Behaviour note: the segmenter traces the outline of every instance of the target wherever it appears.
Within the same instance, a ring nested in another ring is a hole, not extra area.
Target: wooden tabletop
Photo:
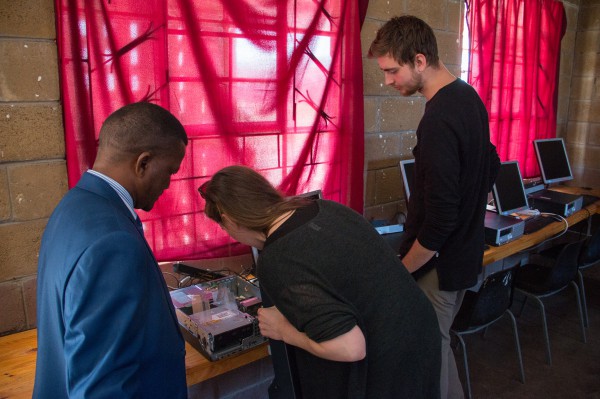
[[[31,398],[33,390],[37,349],[37,330],[34,329],[0,337],[0,398],[4,399]],[[266,343],[241,354],[214,362],[209,361],[186,341],[186,371],[187,385],[190,386],[235,369],[268,356],[268,347]]]
[[[564,230],[566,224],[561,221],[557,221],[531,234],[524,235],[515,240],[497,247],[492,247],[484,252],[483,264],[487,265],[503,259],[509,256],[528,249],[544,241],[551,239]],[[570,226],[587,219],[600,210],[600,201],[588,206],[576,212],[566,219]],[[600,190],[587,190],[575,187],[559,186],[551,188],[552,190],[575,194],[585,194],[594,195],[600,197]]]

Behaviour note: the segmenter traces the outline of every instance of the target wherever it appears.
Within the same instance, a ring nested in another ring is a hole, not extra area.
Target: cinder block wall
[[[596,187],[600,187],[600,11],[600,0],[582,0],[578,10],[572,10],[569,22],[573,23],[567,34],[572,36],[572,51],[566,54],[565,70],[572,71],[572,79],[568,80],[561,75],[561,100],[568,103],[568,111],[562,106],[563,128],[569,151],[569,156],[576,179],[573,185]]]
[[[59,93],[54,5],[52,0],[0,1],[0,335],[36,327],[36,308],[35,304],[37,263],[40,239],[50,213],[67,190],[62,111],[59,101]]]
[[[35,293],[37,260],[41,235],[50,213],[67,190],[61,103],[59,93],[54,9],[52,0],[0,1],[0,336],[35,327]],[[415,142],[415,130],[424,108],[423,97],[402,98],[396,91],[384,87],[381,73],[375,61],[364,58],[365,98],[365,215],[370,218],[392,218],[405,208],[404,198],[397,166],[399,160],[408,157]],[[567,137],[570,145],[584,149],[573,155],[582,174],[595,174],[600,157],[594,156],[600,145],[598,82],[595,77],[599,70],[598,42],[599,0],[575,0],[566,4],[569,31],[563,42],[563,60],[561,64],[559,133]],[[396,0],[371,0],[362,34],[363,51],[365,55],[377,28],[392,16],[404,13],[412,13],[424,19],[434,27],[440,46],[442,59],[455,74],[459,74],[459,35],[464,5],[460,0]],[[589,184],[600,186],[598,179]]]

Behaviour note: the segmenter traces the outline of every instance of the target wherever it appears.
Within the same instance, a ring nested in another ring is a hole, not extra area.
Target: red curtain
[[[187,0],[56,0],[59,53],[69,185],[73,186],[94,161],[99,129],[103,121],[112,111],[131,102],[150,101],[167,108],[183,122],[190,140],[181,169],[150,213],[140,212],[147,238],[159,260],[183,260],[238,254],[248,249],[233,243],[221,229],[203,214],[204,203],[195,189],[221,168],[235,163],[254,167],[289,195],[321,188],[325,198],[336,200],[362,213],[364,139],[360,19],[365,17],[366,1],[344,0],[272,0],[268,1],[232,0],[191,1]]]
[[[518,160],[524,177],[540,176],[532,141],[538,138],[556,137],[557,101],[560,48],[560,43],[566,28],[566,20],[563,3],[553,0],[467,0],[467,19],[470,31],[470,65],[468,81],[478,91],[489,112],[491,140],[496,146],[501,160]]]

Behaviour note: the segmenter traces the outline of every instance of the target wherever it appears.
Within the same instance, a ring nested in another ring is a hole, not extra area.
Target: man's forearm
[[[407,270],[411,273],[415,272],[417,270],[430,260],[437,252],[428,249],[424,247],[416,240],[415,240],[412,246],[406,255],[402,258],[402,262],[405,266]]]

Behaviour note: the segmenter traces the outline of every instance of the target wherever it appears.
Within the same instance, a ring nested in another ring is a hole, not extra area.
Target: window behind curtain
[[[489,115],[491,140],[496,146],[501,160],[518,160],[524,177],[540,176],[532,142],[534,139],[556,137],[558,80],[559,73],[560,43],[567,27],[563,4],[554,0],[467,0],[467,21],[470,33],[470,65],[468,81],[477,90],[488,110]]]
[[[343,203],[362,213],[363,159],[363,109],[359,11],[358,2],[349,0],[243,1],[216,0],[191,2],[186,0],[56,1],[58,38],[65,125],[69,185],[74,187],[83,172],[92,166],[96,154],[98,133],[103,120],[117,108],[132,102],[151,101],[168,109],[182,121],[190,139],[182,167],[150,213],[139,211],[148,240],[159,260],[178,260],[238,254],[248,249],[232,242],[222,230],[203,214],[204,202],[195,190],[220,168],[233,164],[244,164],[255,168],[288,195],[319,189],[323,190],[324,197]]]

